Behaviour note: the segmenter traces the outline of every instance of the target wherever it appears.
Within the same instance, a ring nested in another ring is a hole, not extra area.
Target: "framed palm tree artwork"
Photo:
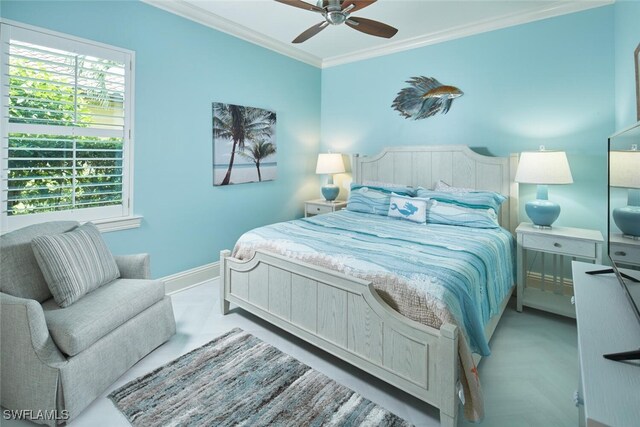
[[[265,109],[213,102],[212,106],[213,116],[213,185],[217,186],[275,180],[277,172],[277,154],[275,133],[276,125],[276,113]]]

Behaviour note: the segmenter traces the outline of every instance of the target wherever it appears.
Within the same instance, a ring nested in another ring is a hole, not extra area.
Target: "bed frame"
[[[227,249],[220,253],[221,310],[226,315],[232,303],[430,404],[439,409],[441,426],[457,427],[458,407],[458,335],[456,326],[447,323],[436,329],[408,319],[389,307],[379,296],[370,282],[320,267],[259,250],[252,259],[245,261],[233,258]],[[414,146],[387,148],[377,156],[353,158],[353,182],[377,181],[432,188],[439,179],[454,186],[499,192],[509,196],[501,211],[501,225],[513,232],[517,221],[517,186],[513,181],[517,163],[517,155],[503,158],[480,155],[465,146]],[[509,298],[509,294],[502,303],[500,313],[492,319],[485,332],[490,339]]]

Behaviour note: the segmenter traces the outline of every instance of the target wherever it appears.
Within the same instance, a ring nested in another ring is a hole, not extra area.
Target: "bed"
[[[257,231],[240,241],[233,257],[230,251],[221,251],[221,311],[226,314],[232,303],[407,392],[438,408],[442,426],[457,426],[460,379],[466,384],[472,382],[466,370],[468,355],[463,351],[468,337],[474,336],[473,327],[456,320],[455,316],[436,327],[428,326],[400,314],[392,299],[386,298],[374,276],[353,273],[353,265],[339,267],[293,254],[297,252],[253,243],[266,238]],[[502,158],[480,155],[465,146],[416,146],[387,148],[380,155],[369,157],[354,156],[353,182],[376,181],[431,187],[438,179],[459,187],[499,192],[509,196],[500,212],[500,224],[512,232],[516,223],[517,189],[512,179],[517,157]],[[366,240],[375,240],[372,247],[380,249],[381,242],[369,230],[384,229],[386,218],[343,211],[306,220],[300,220],[286,227],[298,227],[294,233],[291,229],[279,230],[277,225],[263,232],[273,233],[298,234],[335,233],[329,240],[339,245],[338,236],[347,233],[367,234]],[[513,282],[501,287],[498,300],[479,308],[483,320],[481,333],[488,342],[511,294]],[[409,244],[416,248],[426,239],[449,233],[450,226],[441,226],[427,236],[416,235]],[[482,232],[482,238],[504,240],[499,233]],[[407,236],[412,234],[408,225],[400,224],[408,230],[395,230]],[[468,347],[477,351],[480,339]],[[344,223],[350,223],[354,230],[344,230]],[[495,281],[490,277],[480,275],[483,281]],[[446,250],[449,242],[434,250]],[[314,242],[322,242],[323,238],[314,238]],[[429,259],[429,251],[423,253]]]

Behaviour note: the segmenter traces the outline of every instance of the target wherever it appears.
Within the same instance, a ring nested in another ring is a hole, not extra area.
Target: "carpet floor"
[[[407,422],[376,404],[239,328],[235,328],[229,332],[142,377],[135,379],[107,396],[134,426],[208,425],[225,426],[231,425],[262,426],[268,425],[287,426],[311,425],[318,426],[410,426]]]

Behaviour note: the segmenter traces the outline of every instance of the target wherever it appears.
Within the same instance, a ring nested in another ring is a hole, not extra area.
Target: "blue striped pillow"
[[[478,209],[482,210],[491,209],[497,214],[499,212],[501,204],[506,200],[506,197],[498,193],[486,191],[454,192],[447,192],[428,190],[421,187],[417,189],[417,196],[423,198],[427,198],[441,202],[457,205],[461,207],[472,209]]]
[[[64,308],[72,304],[87,293],[120,277],[120,273],[114,258],[103,240],[99,230],[91,223],[87,223],[68,232],[56,235],[49,235],[37,236],[30,242],[38,264],[54,299],[59,306]]]
[[[433,199],[427,211],[426,220],[427,224],[439,224],[452,225],[476,228],[495,228],[500,227],[496,213],[492,208],[486,209],[480,209],[461,206],[457,204],[443,202]]]
[[[386,216],[389,210],[390,201],[392,193],[407,196],[411,196],[415,195],[415,189],[404,187],[384,187],[368,186],[352,183],[346,209],[351,211],[369,213]]]

